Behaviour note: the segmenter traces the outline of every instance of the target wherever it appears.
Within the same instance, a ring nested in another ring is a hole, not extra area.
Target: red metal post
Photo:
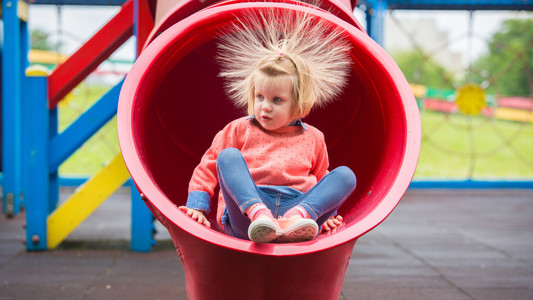
[[[63,98],[117,49],[129,39],[133,34],[133,20],[134,16],[133,11],[133,0],[128,0],[122,7],[118,14],[105,25],[90,39],[64,62],[57,67],[48,78],[49,89],[48,94],[49,104],[49,108],[55,108],[59,101]]]
[[[137,0],[136,22],[136,29],[137,45],[137,55],[139,55],[142,50],[145,43],[154,27],[154,20],[155,18],[153,10],[150,8],[155,4],[155,0]]]

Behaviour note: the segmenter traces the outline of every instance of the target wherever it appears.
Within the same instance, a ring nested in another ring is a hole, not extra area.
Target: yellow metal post
[[[66,201],[51,214],[49,216],[47,220],[47,245],[49,249],[54,249],[110,196],[124,184],[128,180],[130,176],[124,163],[121,154],[118,154],[111,162],[92,177],[83,185]]]

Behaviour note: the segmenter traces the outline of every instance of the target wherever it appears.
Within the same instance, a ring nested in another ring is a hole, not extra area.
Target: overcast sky
[[[59,9],[54,5],[30,5],[29,18],[28,22],[30,30],[37,29],[43,30],[49,34],[52,41],[60,40],[63,45],[59,51],[64,54],[71,54],[77,49],[104,25],[119,11],[120,7],[114,6],[63,6]],[[132,39],[112,56],[122,59],[133,59],[135,54],[134,49],[134,43]]]

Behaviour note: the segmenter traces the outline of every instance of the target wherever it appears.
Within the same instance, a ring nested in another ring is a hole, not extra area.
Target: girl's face
[[[293,88],[290,80],[256,80],[255,87],[254,113],[256,118],[264,129],[272,131],[288,125],[293,121],[292,109],[293,105]]]

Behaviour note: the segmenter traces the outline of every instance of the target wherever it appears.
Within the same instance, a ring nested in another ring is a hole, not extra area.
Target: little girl
[[[335,216],[337,210],[355,188],[357,178],[348,167],[339,167],[330,172],[326,146],[323,134],[316,128],[301,121],[310,111],[313,106],[323,104],[331,100],[343,89],[350,65],[347,45],[342,32],[332,28],[323,21],[304,13],[289,12],[280,18],[277,11],[270,12],[252,14],[228,30],[223,36],[218,49],[218,60],[222,66],[221,76],[227,79],[227,90],[238,106],[247,106],[249,116],[232,121],[216,135],[211,145],[194,171],[190,182],[187,204],[179,208],[199,223],[211,226],[205,215],[210,211],[210,201],[218,184],[220,190],[217,220],[227,234],[259,243],[278,242],[299,242],[315,238],[320,227],[327,232],[342,224],[342,216]]]

